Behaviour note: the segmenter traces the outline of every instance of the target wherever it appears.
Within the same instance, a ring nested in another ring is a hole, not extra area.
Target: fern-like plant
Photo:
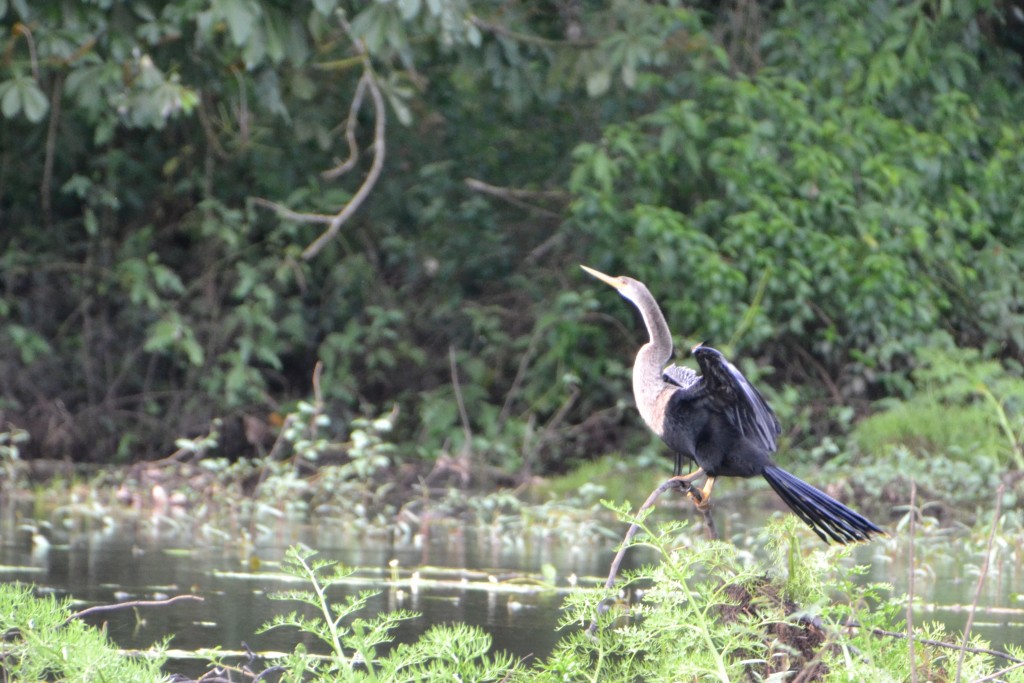
[[[270,595],[271,599],[299,601],[313,607],[315,616],[306,616],[296,611],[276,617],[260,629],[261,633],[275,628],[290,627],[314,636],[327,646],[329,654],[324,657],[310,653],[301,645],[296,647],[283,664],[285,671],[281,682],[349,683],[448,680],[483,683],[503,680],[514,666],[514,658],[505,654],[491,655],[491,637],[478,628],[460,624],[433,626],[414,643],[402,644],[383,652],[393,642],[393,632],[401,622],[419,617],[416,613],[404,610],[384,612],[370,618],[355,615],[365,610],[376,592],[365,591],[336,602],[329,598],[330,589],[342,579],[352,574],[352,570],[334,562],[314,559],[315,551],[294,545],[287,552],[283,567],[285,572],[307,582],[312,589],[284,591]]]

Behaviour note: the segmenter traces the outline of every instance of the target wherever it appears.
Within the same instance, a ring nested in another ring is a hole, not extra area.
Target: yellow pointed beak
[[[581,268],[590,275],[617,289],[621,289],[624,285],[619,279],[605,274],[581,264]]]

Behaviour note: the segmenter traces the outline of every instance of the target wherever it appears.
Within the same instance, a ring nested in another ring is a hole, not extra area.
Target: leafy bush
[[[513,667],[512,657],[503,654],[491,655],[491,638],[478,629],[460,624],[435,626],[413,643],[400,645],[385,653],[380,650],[392,640],[392,632],[401,621],[414,618],[415,614],[403,611],[388,612],[368,619],[355,615],[364,609],[373,592],[363,592],[339,604],[328,600],[327,593],[331,586],[352,573],[340,565],[312,558],[315,552],[293,546],[288,552],[283,568],[288,573],[310,584],[312,590],[296,590],[273,594],[272,599],[297,600],[314,608],[317,616],[307,617],[295,612],[275,618],[261,630],[288,627],[316,637],[328,648],[330,655],[326,660],[309,654],[304,647],[298,647],[283,664],[286,672],[280,680],[300,682],[310,680],[339,682],[346,681],[452,680],[484,682],[503,680]]]
[[[562,638],[551,656],[528,673],[519,671],[517,680],[574,681],[774,680],[796,675],[823,681],[876,680],[909,680],[911,663],[906,646],[894,647],[893,634],[900,632],[905,597],[890,595],[891,588],[882,584],[861,585],[857,577],[867,569],[848,565],[849,548],[833,548],[805,553],[800,549],[797,518],[791,516],[767,529],[772,559],[766,564],[744,560],[733,545],[691,540],[681,524],[664,525],[641,541],[659,552],[659,563],[630,574],[623,585],[628,595],[634,588],[641,597],[625,611],[613,608],[601,617],[594,636],[584,629],[596,612],[596,596],[580,591],[569,598],[563,625],[572,631]],[[950,642],[941,627],[931,624],[919,630],[914,666],[920,679],[952,679],[957,660],[940,647],[923,641]],[[968,655],[964,670],[979,678],[1003,666],[980,652]]]
[[[855,441],[863,452],[880,455],[893,446],[902,446],[918,454],[939,453],[973,463],[985,458],[993,460],[1002,468],[1024,469],[1024,375],[996,361],[983,359],[976,349],[940,348],[938,344],[919,350],[920,366],[912,373],[919,390],[907,401],[891,400],[886,409],[861,421],[854,431]]]
[[[914,353],[937,328],[955,330],[958,343],[998,345],[1014,356],[1023,350],[1018,270],[1024,258],[1018,239],[1022,217],[1016,198],[1021,193],[1024,128],[1016,114],[1024,103],[1019,58],[981,35],[989,3],[949,3],[932,14],[919,6],[888,2],[874,6],[866,21],[862,2],[786,5],[761,25],[754,69],[737,74],[738,62],[695,61],[648,81],[651,105],[632,118],[606,127],[600,140],[579,145],[570,186],[577,194],[573,224],[593,237],[599,268],[625,271],[650,283],[679,332],[691,339],[730,340],[763,278],[767,278],[762,301],[743,341],[747,347],[767,347],[785,374],[807,380],[824,372],[845,398],[912,389],[906,380]]]
[[[556,13],[463,0],[354,3],[334,0],[130,3],[0,1],[0,221],[0,379],[4,419],[32,433],[29,455],[120,461],[163,454],[176,437],[201,434],[214,417],[226,420],[218,453],[231,458],[254,447],[236,426],[249,418],[268,421],[280,404],[304,395],[316,360],[324,360],[324,397],[340,435],[351,417],[403,407],[395,436],[411,459],[471,451],[474,463],[527,473],[644,441],[620,431],[634,332],[611,335],[595,293],[565,274],[580,261],[649,281],[680,336],[726,342],[778,367],[775,381],[811,386],[801,397],[829,395],[832,403],[913,391],[910,360],[936,327],[951,330],[961,346],[993,347],[1016,358],[1024,347],[1021,286],[1022,78],[1013,31],[1000,25],[1002,7],[987,0],[940,3],[860,2],[671,6],[631,3],[560,4]],[[325,248],[312,254],[307,245],[357,196],[375,168],[381,179]]]

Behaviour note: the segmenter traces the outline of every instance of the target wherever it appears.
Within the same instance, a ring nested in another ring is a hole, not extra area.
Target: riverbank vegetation
[[[486,482],[563,471],[602,453],[650,449],[629,408],[628,366],[639,337],[629,311],[579,276],[578,262],[644,279],[660,300],[683,349],[710,337],[767,390],[786,427],[786,446],[815,452],[814,465],[836,454],[818,444],[855,427],[887,401],[902,427],[864,426],[860,446],[941,449],[931,435],[892,432],[947,426],[960,450],[1020,468],[1021,296],[1022,69],[1014,5],[986,2],[777,5],[754,3],[557,5],[537,15],[512,4],[499,13],[465,2],[343,4],[330,0],[289,5],[227,0],[198,5],[3,3],[0,124],[5,142],[0,161],[2,430],[25,430],[27,456],[99,463],[130,463],[164,457],[178,438],[220,433],[212,454],[235,460],[270,447],[322,361],[322,401],[335,439],[361,417],[394,414],[397,463],[425,471],[472,456],[473,468],[458,475]],[[966,361],[995,383],[957,381],[958,395],[943,394],[941,373]]]
[[[267,0],[60,3],[0,0],[0,493],[45,543],[45,524],[102,525],[106,516],[135,515],[194,544],[231,541],[247,559],[275,520],[321,521],[357,538],[417,532],[450,519],[488,527],[496,537],[546,537],[595,546],[615,543],[620,525],[600,501],[637,505],[670,470],[671,460],[637,420],[630,396],[629,365],[641,339],[629,308],[579,274],[580,262],[644,280],[662,304],[680,350],[710,338],[761,388],[783,423],[779,463],[858,506],[896,534],[917,523],[919,562],[939,557],[952,539],[978,557],[993,527],[1019,568],[1024,486],[1024,117],[1024,9],[1016,0],[638,3],[306,0],[285,5]],[[851,583],[835,555],[794,551],[792,528],[734,529],[723,520],[723,544],[685,545],[677,527],[651,527],[645,538],[661,560],[631,579],[644,590],[630,623],[605,624],[595,641],[571,632],[544,662],[508,662],[489,651],[481,634],[462,633],[461,663],[506,676],[656,678],[670,669],[697,678],[806,677],[984,680],[1014,663],[974,652],[953,664],[950,651],[918,641],[912,658],[872,629],[906,632],[895,607],[908,599]],[[68,606],[5,592],[11,606],[5,653],[30,676],[74,677],[70,668],[19,653],[44,612],[71,643]],[[373,677],[341,636],[327,665],[293,654],[289,671]],[[364,655],[403,667],[458,666],[415,659],[454,634],[441,630],[430,645]],[[598,596],[581,590],[566,603],[569,621],[588,620]],[[719,489],[723,501],[757,494],[758,482],[730,482]],[[699,655],[679,662],[680,641]],[[775,559],[748,557],[768,544]],[[929,625],[921,637],[949,638]]]
[[[413,681],[452,678],[464,681],[585,681],[758,680],[855,681],[859,680],[1024,681],[1024,648],[1014,644],[997,650],[970,631],[970,619],[963,635],[951,634],[936,621],[912,622],[914,594],[897,594],[889,583],[864,582],[867,567],[850,562],[851,547],[834,547],[803,551],[798,521],[792,516],[766,530],[769,554],[756,559],[729,543],[702,540],[681,522],[645,527],[637,542],[655,551],[658,561],[630,573],[612,595],[593,586],[578,586],[566,594],[560,639],[549,657],[516,660],[479,628],[456,623],[433,625],[415,641],[393,645],[394,631],[401,622],[419,617],[410,611],[366,612],[373,591],[348,591],[346,599],[338,597],[354,571],[318,557],[310,548],[292,547],[280,567],[262,569],[263,585],[283,582],[294,587],[272,593],[273,599],[306,607],[289,613],[287,605],[263,630],[293,629],[298,643],[291,652],[227,652],[214,647],[198,652],[173,651],[173,639],[142,652],[120,653],[101,630],[84,625],[81,617],[102,607],[72,612],[69,601],[35,597],[28,587],[10,583],[0,587],[0,629],[4,633],[3,670],[10,680],[168,680],[160,667],[174,671],[176,660],[200,658],[211,662],[209,670],[197,679],[173,673],[172,682],[248,680],[289,681]],[[416,576],[379,581],[390,591],[418,590]],[[994,570],[986,559],[979,576],[978,592]],[[995,520],[986,551],[990,552],[1002,522]],[[556,590],[555,584],[536,581],[535,592]],[[917,543],[914,521],[909,522],[910,544]],[[917,508],[906,515],[908,521],[921,513]],[[622,509],[622,521],[635,519]],[[595,632],[586,628],[597,617]],[[483,590],[501,591],[499,583]]]

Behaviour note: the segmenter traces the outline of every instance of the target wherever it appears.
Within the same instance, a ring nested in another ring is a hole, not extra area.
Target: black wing
[[[726,416],[732,426],[745,436],[753,439],[770,452],[776,451],[776,436],[781,433],[781,427],[774,413],[757,390],[752,386],[738,369],[733,365],[717,350],[709,347],[698,346],[693,352],[701,368],[703,382],[709,395]]]

